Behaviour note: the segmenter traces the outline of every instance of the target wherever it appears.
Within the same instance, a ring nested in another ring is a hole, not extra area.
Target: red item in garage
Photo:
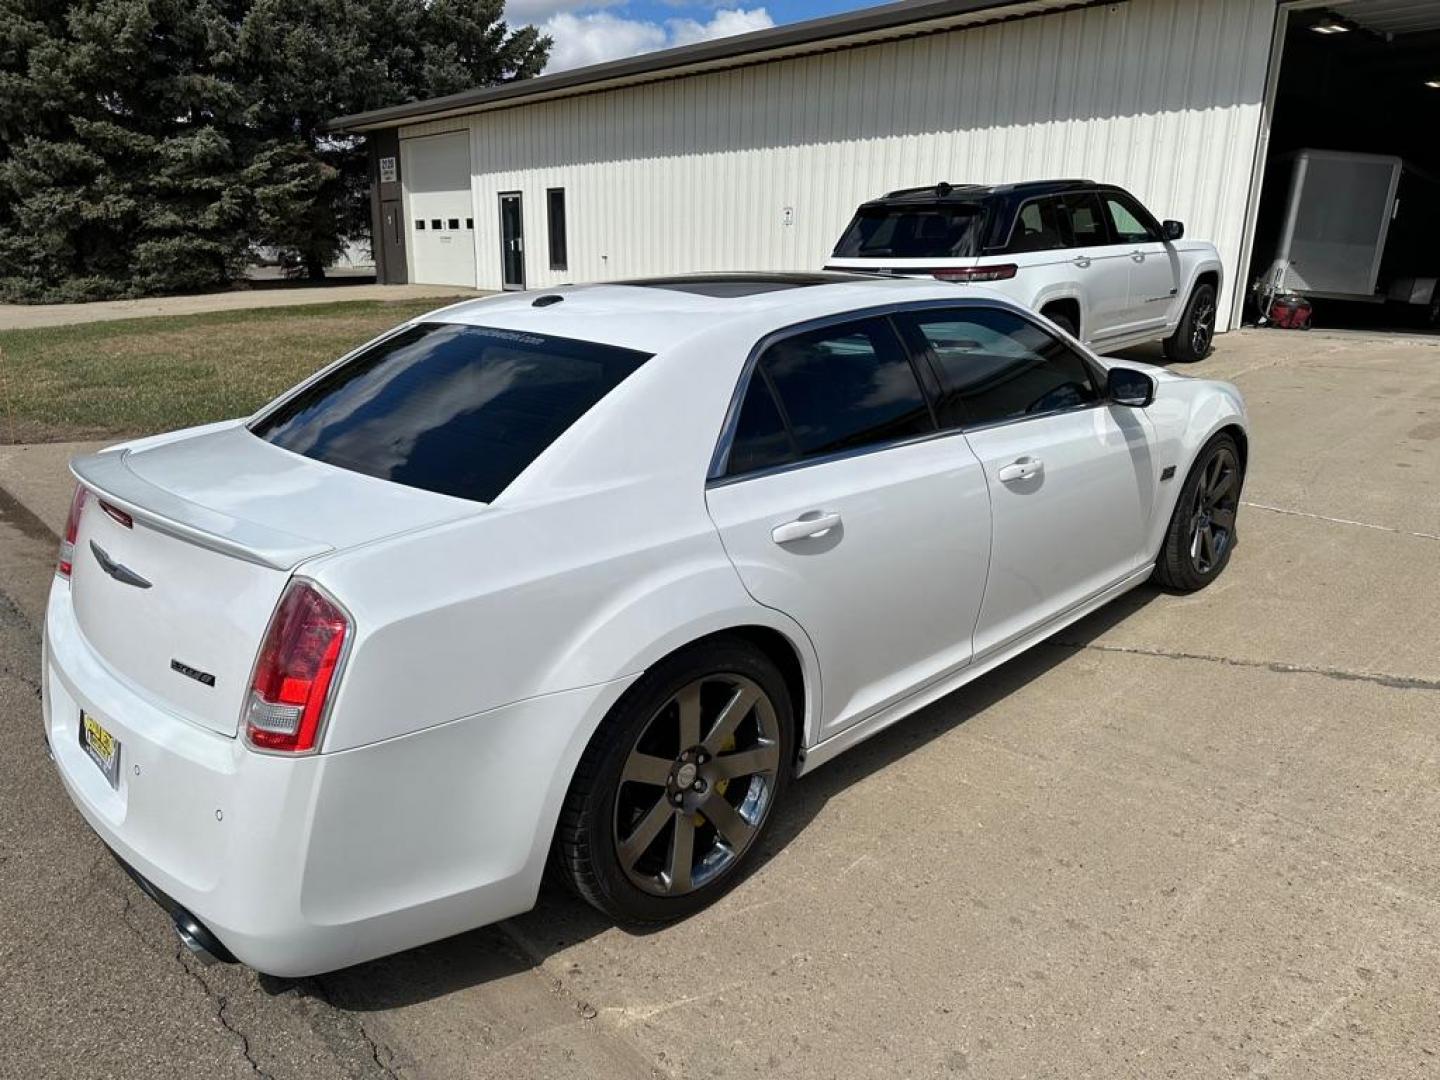
[[[1268,316],[1269,323],[1277,328],[1307,330],[1312,327],[1313,308],[1309,301],[1300,296],[1281,296],[1273,299],[1270,305]]]

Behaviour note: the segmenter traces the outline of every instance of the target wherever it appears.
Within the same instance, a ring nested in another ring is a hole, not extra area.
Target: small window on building
[[[473,222],[473,218],[466,217],[466,230],[473,230],[474,227]]]
[[[451,230],[459,230],[459,218],[451,218],[448,222],[448,228]]]
[[[426,227],[424,219],[415,219],[415,227],[417,231],[424,231]]]
[[[442,229],[442,219],[431,219],[431,229],[438,230]]]
[[[568,269],[568,259],[566,225],[565,193],[563,188],[547,189],[547,207],[550,261],[550,269],[563,271]]]

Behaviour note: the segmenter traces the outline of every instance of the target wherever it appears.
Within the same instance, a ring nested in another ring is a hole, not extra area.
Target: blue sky
[[[556,41],[547,71],[553,72],[661,49],[870,6],[873,0],[654,0],[508,0],[505,19],[514,25],[532,23],[542,27]]]

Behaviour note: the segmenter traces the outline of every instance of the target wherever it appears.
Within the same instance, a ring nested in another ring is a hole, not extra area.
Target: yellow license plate
[[[105,775],[112,787],[118,784],[119,761],[121,743],[93,717],[81,711],[80,744]]]

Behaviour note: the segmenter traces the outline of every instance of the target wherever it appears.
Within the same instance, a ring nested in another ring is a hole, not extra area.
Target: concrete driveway
[[[37,619],[54,552],[45,522],[58,512],[0,501],[0,1076],[790,1077],[1387,1077],[1433,1076],[1440,1067],[1440,628],[1440,342],[1256,331],[1226,335],[1196,373],[1232,378],[1245,390],[1256,426],[1238,550],[1217,585],[1185,599],[1141,590],[796,784],[758,869],[721,904],[683,923],[641,936],[614,929],[566,895],[547,893],[534,914],[323,979],[279,983],[236,968],[201,969],[180,952],[164,918],[124,878],[66,801],[39,744]]]

